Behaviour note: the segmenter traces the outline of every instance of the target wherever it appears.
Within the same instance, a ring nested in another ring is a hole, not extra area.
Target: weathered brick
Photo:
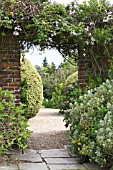
[[[19,43],[18,39],[11,34],[7,34],[3,40],[0,36],[0,87],[2,87],[2,89],[6,89],[11,90],[14,94],[15,92],[16,98],[15,102],[17,105],[20,101],[20,56]]]
[[[91,57],[89,60],[86,55],[86,58],[85,56],[81,56],[79,57],[78,66],[78,79],[79,87],[82,88],[86,87],[88,82],[88,74],[89,68],[92,74],[92,76],[96,77],[99,76],[103,77],[107,77],[108,73],[109,63],[109,58],[105,56],[104,55],[103,53],[103,57],[99,59],[95,62],[95,59],[94,61],[92,60],[91,62]],[[101,67],[101,72],[100,70]]]

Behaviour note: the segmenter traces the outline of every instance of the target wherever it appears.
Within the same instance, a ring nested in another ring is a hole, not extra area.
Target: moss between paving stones
[[[30,62],[26,59],[23,60],[23,62],[21,58],[21,102],[25,104],[26,104],[25,110],[26,108],[25,117],[28,119],[33,117],[38,113],[40,108],[42,104],[43,94],[43,87],[41,78],[39,74],[36,70],[34,66],[32,66]]]

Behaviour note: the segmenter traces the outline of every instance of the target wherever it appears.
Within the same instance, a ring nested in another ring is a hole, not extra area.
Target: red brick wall
[[[93,63],[89,63],[90,59],[89,61],[88,58],[84,56],[80,56],[82,57],[79,57],[78,68],[78,79],[79,87],[82,88],[86,87],[88,82],[88,70],[91,69],[92,71],[91,70],[93,77],[97,77],[100,76],[104,78],[108,76],[109,60],[109,58],[104,56],[103,57],[103,58],[97,60],[97,62],[93,61],[91,62]]]
[[[9,33],[9,35],[2,38],[1,36],[0,39],[0,87],[2,87],[2,89],[7,89],[12,90],[16,97],[15,103],[18,104],[20,101],[20,56],[19,47],[19,43],[18,39],[11,34],[11,36]]]
[[[86,56],[81,57],[83,56],[79,57],[78,66],[78,79],[79,87],[82,88],[86,87],[86,86],[88,82],[88,59],[84,57]]]

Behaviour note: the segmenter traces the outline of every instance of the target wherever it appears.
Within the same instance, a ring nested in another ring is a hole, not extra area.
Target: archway
[[[75,6],[73,3],[69,6],[65,7],[62,5],[56,3],[52,4],[46,1],[35,2],[26,0],[25,2],[21,1],[3,1],[1,4],[1,14],[0,27],[1,37],[0,41],[1,51],[1,77],[3,81],[0,84],[1,87],[5,88],[13,88],[14,91],[17,88],[16,94],[19,102],[19,87],[16,86],[19,86],[20,76],[11,79],[12,73],[19,74],[19,58],[20,54],[19,43],[20,42],[22,51],[23,45],[27,45],[28,49],[32,45],[40,45],[41,50],[48,48],[55,48],[61,53],[63,57],[70,56],[74,58],[74,60],[78,62],[79,70],[79,86],[84,88],[87,84],[88,80],[88,69],[97,63],[95,56],[100,58],[100,63],[105,66],[102,71],[99,70],[101,65],[97,65],[96,73],[99,71],[104,77],[104,72],[107,73],[109,62],[108,64],[108,60],[107,55],[112,56],[112,23],[111,19],[107,24],[107,28],[104,19],[104,13],[106,13],[106,9],[103,14],[103,19],[98,20],[98,16],[101,18],[100,12],[96,18],[95,15],[95,11],[92,15],[92,17],[89,17],[93,7],[89,6],[88,21],[87,23],[86,16],[79,13],[79,9],[83,8],[85,12],[85,6]],[[6,52],[10,64],[4,67],[6,60],[5,61]],[[9,78],[5,77],[9,69],[10,72],[8,76]],[[105,7],[106,8],[111,9],[111,6]],[[101,48],[102,52],[99,52]],[[11,60],[14,63],[10,63]],[[99,74],[94,74],[97,76]],[[91,25],[91,27],[88,26]]]

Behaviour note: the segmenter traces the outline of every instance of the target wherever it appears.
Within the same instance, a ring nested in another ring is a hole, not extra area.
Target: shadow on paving
[[[65,144],[66,146],[68,142],[67,136],[68,132],[66,131],[50,131],[52,132],[42,133],[33,133],[31,137],[29,138],[28,143],[28,148],[37,150],[50,149],[59,149],[64,148]]]

